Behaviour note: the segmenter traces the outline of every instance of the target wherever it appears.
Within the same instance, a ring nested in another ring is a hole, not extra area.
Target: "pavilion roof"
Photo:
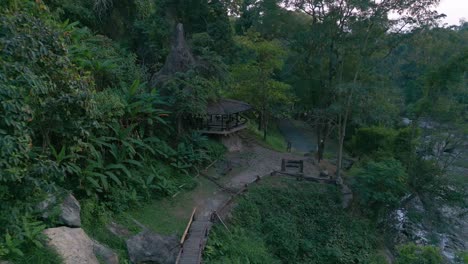
[[[251,109],[253,107],[249,104],[241,101],[230,99],[217,99],[219,100],[208,103],[207,109],[207,113],[211,115],[233,114],[243,112]]]

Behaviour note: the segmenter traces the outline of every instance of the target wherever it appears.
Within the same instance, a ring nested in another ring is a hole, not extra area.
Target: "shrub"
[[[30,223],[36,223],[40,217],[34,207],[48,194],[54,194],[59,189],[67,189],[80,199],[96,199],[96,203],[103,205],[102,210],[111,209],[121,211],[145,199],[174,193],[179,190],[179,183],[186,180],[195,167],[208,161],[212,152],[218,156],[221,150],[213,145],[196,144],[188,138],[186,142],[180,142],[170,137],[171,131],[167,121],[166,100],[154,91],[149,91],[143,82],[146,78],[146,71],[136,63],[136,56],[105,36],[93,34],[91,30],[78,26],[78,22],[58,22],[41,1],[23,1],[10,1],[0,9],[0,243],[0,255],[20,255],[17,250],[35,244],[24,223],[26,217]]]
[[[204,259],[207,263],[234,264],[252,263],[253,264],[262,264],[266,263],[271,264],[282,263],[269,252],[265,243],[262,238],[257,236],[242,228],[231,228],[230,232],[224,229],[224,227],[216,226],[210,233],[209,243],[206,247],[204,253]]]
[[[363,208],[368,208],[371,215],[376,216],[393,207],[397,206],[400,200],[407,191],[407,179],[408,177],[403,167],[400,162],[394,159],[388,159],[377,162],[373,161],[368,162],[361,167],[354,168],[351,173],[354,177],[353,187],[358,196],[359,201],[363,206]]]
[[[370,156],[378,151],[388,153],[390,156],[393,151],[393,143],[397,133],[394,129],[383,127],[364,127],[357,129],[355,134],[352,138],[352,148],[353,152],[359,156],[363,156],[365,155]]]
[[[222,230],[222,226],[216,229],[216,234],[214,239],[210,236],[208,243],[209,249],[209,260],[213,263],[220,263],[228,258],[243,260],[235,263],[344,263],[367,263],[375,245],[375,231],[370,223],[360,218],[352,217],[342,210],[338,190],[334,187],[302,182],[298,184],[284,179],[279,186],[273,185],[262,186],[263,184],[250,190],[246,197],[241,199],[238,205],[234,210],[229,229],[241,230],[242,238],[237,241],[238,233],[229,234],[229,232]],[[239,250],[255,244],[259,249],[259,254],[275,259],[268,262],[257,262],[252,254],[246,249],[247,254]],[[218,232],[223,232],[220,236]]]
[[[416,139],[420,136],[420,131],[412,127],[401,128],[397,130],[390,128],[377,126],[379,127],[365,127],[357,129],[351,140],[350,149],[354,154],[360,157],[365,157],[376,160],[385,159],[389,157],[393,157],[401,161],[405,165],[411,164],[412,154],[414,153],[416,146]]]
[[[412,243],[402,245],[397,248],[398,253],[396,261],[396,264],[439,264],[443,263],[443,258],[440,252],[436,247],[432,246],[419,246]]]

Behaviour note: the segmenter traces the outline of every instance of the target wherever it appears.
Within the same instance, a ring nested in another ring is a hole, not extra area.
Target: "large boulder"
[[[134,263],[150,263],[167,264],[171,264],[175,263],[180,247],[179,242],[176,236],[162,236],[152,232],[148,230],[146,230],[128,239],[126,242],[130,260]]]
[[[41,213],[42,218],[46,219],[53,218],[57,217],[60,224],[70,227],[80,227],[81,225],[80,212],[81,208],[79,203],[76,198],[72,194],[68,194],[62,200],[58,200],[56,195],[49,195],[45,200],[41,202],[36,206],[36,210]]]
[[[36,209],[39,213],[40,212],[42,218],[45,219],[52,217],[54,210],[54,209],[57,205],[58,204],[56,196],[49,194],[45,199],[36,205]]]
[[[54,249],[62,258],[65,264],[100,264],[94,253],[94,243],[81,228],[57,227],[59,228],[50,228],[43,231],[43,232],[47,238],[47,245]]]
[[[69,194],[69,196],[68,194],[60,205],[61,211],[59,218],[60,222],[61,222],[65,225],[71,227],[80,227],[81,225],[80,212],[81,208],[79,203],[73,195]]]

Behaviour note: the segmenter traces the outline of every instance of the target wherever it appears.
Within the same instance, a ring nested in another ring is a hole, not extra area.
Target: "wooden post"
[[[225,130],[224,127],[224,115],[225,114],[221,115],[221,130]]]
[[[216,212],[216,215],[219,220],[229,233],[230,233],[230,231],[226,224],[224,222],[218,214]]]
[[[286,166],[286,162],[285,159],[282,159],[281,170],[281,171],[285,171]]]

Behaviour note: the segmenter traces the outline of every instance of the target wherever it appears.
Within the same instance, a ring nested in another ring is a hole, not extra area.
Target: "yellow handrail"
[[[195,207],[192,212],[191,216],[184,232],[180,241],[181,246],[183,244],[185,240],[191,225],[194,219],[194,216],[197,208]]]

